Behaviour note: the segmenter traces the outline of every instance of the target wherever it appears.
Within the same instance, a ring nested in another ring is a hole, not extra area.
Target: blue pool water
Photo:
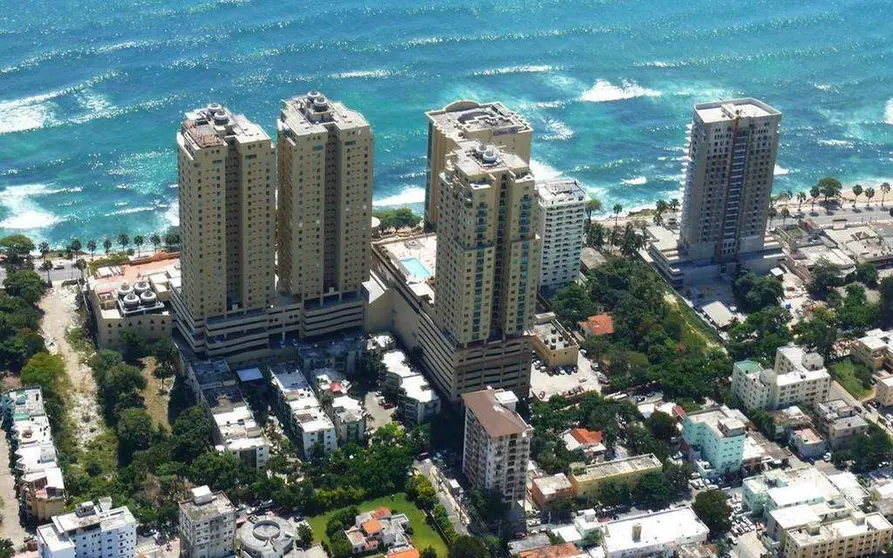
[[[418,258],[413,257],[411,258],[405,258],[400,260],[404,268],[412,275],[424,279],[430,276],[430,272]]]
[[[784,112],[775,190],[800,190],[827,174],[868,186],[893,177],[893,3],[889,0],[573,0],[334,0],[307,6],[275,0],[0,0],[0,235],[19,231],[52,242],[158,231],[178,222],[175,133],[184,112],[216,100],[258,122],[273,136],[280,100],[316,88],[362,112],[373,126],[376,140],[374,197],[377,206],[422,205],[424,194],[426,137],[425,111],[461,98],[501,100],[524,115],[534,127],[533,170],[540,177],[563,175],[576,178],[609,209],[617,202],[630,209],[678,194],[686,130],[694,102],[746,95],[761,98]]]

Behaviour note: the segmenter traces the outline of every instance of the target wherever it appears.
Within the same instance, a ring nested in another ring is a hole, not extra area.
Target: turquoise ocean
[[[405,0],[302,2],[283,0],[76,0],[0,0],[0,235],[18,231],[52,242],[159,231],[177,222],[175,132],[185,110],[218,101],[262,124],[272,134],[280,100],[314,88],[363,112],[376,134],[375,199],[378,206],[409,204],[419,208],[423,202],[426,137],[425,111],[461,98],[499,100],[526,116],[535,129],[533,169],[540,178],[562,175],[576,178],[609,206],[619,202],[628,210],[678,195],[686,130],[694,103],[741,95],[760,98],[785,113],[775,191],[806,189],[824,174],[867,185],[893,179],[893,7],[891,0],[697,0],[509,1]]]

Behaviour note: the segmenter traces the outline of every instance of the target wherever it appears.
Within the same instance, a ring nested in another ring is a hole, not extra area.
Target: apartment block
[[[331,417],[340,443],[347,443],[351,441],[361,442],[365,439],[366,425],[366,414],[359,400],[346,395],[342,395],[333,398],[331,405]]]
[[[278,203],[278,270],[280,291],[301,301],[303,312],[301,337],[315,337],[347,329],[362,328],[364,304],[361,284],[369,278],[374,149],[372,128],[361,114],[327,98],[316,90],[284,101],[277,125],[277,149],[279,176]]]
[[[538,477],[532,480],[531,485],[531,497],[540,510],[547,510],[552,503],[561,500],[573,498],[573,488],[565,473],[559,473],[554,475]]]
[[[882,406],[888,406],[893,405],[893,375],[886,376],[877,381],[875,400]]]
[[[774,410],[797,404],[813,407],[826,399],[830,388],[831,378],[825,367],[822,357],[816,353],[808,353],[800,347],[789,345],[777,349],[774,369],[764,369],[757,362],[747,360],[734,364],[731,384],[732,393],[741,401],[747,409]]]
[[[695,105],[685,180],[681,225],[681,245],[694,260],[708,259],[720,262],[733,259],[739,254],[763,249],[779,139],[780,112],[760,101],[748,98]]]
[[[103,349],[120,347],[122,333],[129,330],[150,341],[171,337],[174,319],[170,299],[172,290],[181,287],[180,258],[160,252],[139,263],[99,267],[94,275],[87,278],[86,285],[88,306],[96,322],[96,332],[98,344]]]
[[[852,347],[851,354],[853,358],[869,367],[874,371],[886,370],[887,372],[893,371],[893,331],[878,329],[874,329],[869,331],[862,337],[857,340]]]
[[[575,526],[597,526],[602,535],[601,549],[605,558],[627,558],[657,556],[686,556],[681,549],[687,545],[698,545],[707,541],[710,531],[689,506],[683,506],[622,518],[604,523],[600,523],[594,513],[588,514],[589,510],[575,520]]]
[[[662,471],[662,462],[653,454],[644,454],[615,460],[588,464],[572,464],[569,478],[575,497],[582,498],[594,498],[600,485],[606,482],[619,483],[632,485],[646,473]]]
[[[237,511],[224,492],[212,492],[208,486],[201,486],[192,489],[190,498],[179,502],[179,527],[181,555],[185,558],[227,558],[234,555],[236,532]]]
[[[788,530],[785,537],[784,554],[789,558],[813,558],[820,557],[855,558],[881,555],[888,549],[893,538],[893,525],[880,513],[867,513],[855,511],[849,516],[822,523],[821,516],[810,517],[813,521],[806,525]]]
[[[131,558],[135,555],[137,538],[136,533],[137,522],[127,507],[112,508],[111,498],[102,498],[97,505],[90,501],[78,504],[73,512],[53,516],[51,522],[37,528],[38,555],[42,558]]]
[[[300,442],[300,449],[304,458],[312,457],[317,448],[325,454],[331,453],[337,449],[338,437],[336,426],[325,412],[306,378],[294,364],[277,364],[270,368],[273,386],[277,390],[279,415],[283,423]]]
[[[746,434],[744,422],[745,418],[740,412],[734,411],[725,406],[721,406],[686,414],[683,424],[683,438],[687,446],[696,471],[706,478],[739,472],[742,463]]]
[[[517,413],[515,409],[518,399],[511,391],[489,389],[463,394],[462,399],[466,409],[462,468],[463,472],[475,488],[500,492],[505,502],[514,506],[526,496],[526,472],[530,451],[530,441],[534,430]]]
[[[842,399],[834,399],[817,404],[816,411],[819,421],[819,426],[826,436],[831,449],[835,450],[850,446],[856,438],[868,430],[870,425],[862,416],[858,414],[852,406]]]
[[[426,115],[428,123],[428,148],[426,178],[425,225],[436,226],[439,220],[440,180],[441,173],[445,170],[447,159],[462,141],[475,140],[495,145],[518,156],[527,164],[530,160],[533,130],[521,116],[505,107],[502,103],[481,103],[465,100],[461,100],[452,103],[440,110],[429,111]]]
[[[536,183],[538,232],[542,240],[542,257],[540,277],[540,288],[550,291],[561,289],[574,281],[580,273],[580,260],[585,224],[587,218],[586,207],[589,197],[575,179],[557,179]]]
[[[576,366],[578,362],[579,351],[580,347],[573,335],[557,320],[554,313],[536,314],[535,323],[532,327],[532,343],[537,355],[549,369],[566,366]]]
[[[0,400],[2,406],[4,427],[7,429],[11,453],[9,457],[16,480],[19,506],[26,522],[41,523],[64,511],[67,498],[62,471],[59,465],[49,420],[46,414],[41,387],[34,386],[5,392]]]
[[[440,412],[441,406],[440,398],[436,392],[423,375],[413,368],[405,354],[399,348],[384,353],[381,358],[384,369],[384,376],[380,379],[386,393],[397,398],[397,415],[407,424],[418,424],[430,421]]]
[[[263,354],[268,348],[268,312],[274,301],[275,192],[274,161],[272,141],[262,128],[242,115],[232,113],[217,103],[187,113],[177,134],[180,232],[181,240],[181,286],[171,292],[177,326],[189,351],[200,356],[226,356],[234,353]]]
[[[518,156],[478,142],[462,142],[450,157],[442,176],[440,194],[439,237],[444,240],[438,244],[435,312],[439,325],[460,346],[506,336],[521,336],[533,324],[541,254],[541,239],[536,235],[534,208],[535,199],[534,180],[527,163]]]

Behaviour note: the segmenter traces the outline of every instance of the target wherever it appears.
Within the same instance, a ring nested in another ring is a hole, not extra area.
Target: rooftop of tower
[[[364,127],[369,125],[361,113],[347,108],[343,103],[332,101],[317,91],[311,91],[304,95],[296,96],[283,101],[278,124],[280,129],[284,126],[291,129],[297,134],[326,132],[326,125],[334,125],[340,128],[351,128]]]
[[[232,113],[220,104],[212,103],[205,107],[186,113],[181,129],[183,136],[190,139],[197,148],[225,145],[227,138],[233,138],[243,142],[266,140],[270,139],[263,129],[243,115]]]
[[[492,173],[510,171],[515,173],[519,178],[531,175],[528,164],[520,157],[512,153],[504,151],[497,146],[485,144],[478,141],[464,141],[459,144],[454,152],[455,158],[453,164],[455,168],[468,177],[475,177]]]
[[[735,99],[705,103],[695,105],[695,111],[701,120],[706,123],[712,123],[728,121],[737,118],[754,118],[780,115],[780,112],[767,104],[754,98]]]
[[[450,136],[457,140],[462,139],[465,134],[487,129],[493,130],[496,135],[531,131],[530,125],[517,113],[509,109],[499,102],[489,103],[479,103],[467,100],[460,100],[452,103],[440,110],[429,111],[426,115],[431,122]]]

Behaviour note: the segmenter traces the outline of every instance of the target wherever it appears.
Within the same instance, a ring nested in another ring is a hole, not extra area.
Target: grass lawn
[[[142,393],[146,410],[156,422],[169,428],[170,426],[168,419],[169,415],[168,408],[170,400],[169,390],[173,382],[172,378],[161,380],[155,376],[154,371],[156,366],[154,358],[145,358],[143,362],[142,372],[144,377],[147,381],[146,389]],[[161,392],[162,382],[166,389],[164,393]]]
[[[856,365],[851,359],[845,359],[831,365],[830,370],[833,377],[839,383],[854,397],[860,400],[864,398],[869,394],[870,390],[863,386],[856,373]]]
[[[413,502],[408,501],[405,494],[401,493],[386,497],[365,501],[357,505],[360,514],[381,507],[387,507],[394,513],[404,513],[409,519],[413,531],[411,538],[414,545],[421,550],[428,546],[432,547],[440,557],[448,557],[448,550],[444,542],[436,531],[426,522],[424,513],[416,507]],[[314,540],[319,541],[324,540],[328,542],[325,532],[327,523],[333,511],[306,519],[314,533]]]

